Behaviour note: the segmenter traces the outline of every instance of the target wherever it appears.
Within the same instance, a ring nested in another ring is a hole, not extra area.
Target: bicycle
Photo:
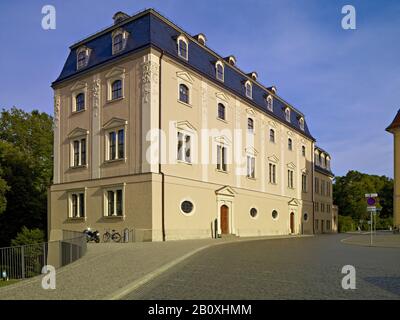
[[[121,235],[113,229],[111,232],[108,230],[107,229],[103,236],[103,242],[109,242],[111,238],[114,242],[120,242],[121,240]]]

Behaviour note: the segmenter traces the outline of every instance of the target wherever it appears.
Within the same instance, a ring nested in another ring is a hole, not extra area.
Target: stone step
[[[234,234],[221,234],[220,237],[221,238],[227,239],[238,238],[238,236]]]

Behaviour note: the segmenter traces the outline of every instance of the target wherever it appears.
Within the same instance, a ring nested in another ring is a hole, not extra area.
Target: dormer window
[[[125,49],[128,36],[128,32],[125,31],[121,29],[118,29],[112,33],[112,54],[115,54],[120,52]]]
[[[188,42],[186,38],[182,35],[180,36],[179,36],[177,40],[178,50],[178,55],[182,58],[186,60],[188,60]]]
[[[257,81],[258,75],[256,72],[252,72],[247,75],[249,76],[253,79],[251,80]]]
[[[288,122],[290,122],[290,108],[287,107],[285,110],[285,120]]]
[[[248,98],[252,99],[252,85],[250,81],[246,81],[245,86],[245,91],[246,95]]]
[[[299,125],[300,129],[304,131],[304,118],[302,117],[300,117],[299,121]]]
[[[87,66],[89,58],[90,52],[89,48],[86,47],[82,47],[77,50],[77,68],[78,70]]]
[[[267,102],[267,108],[269,111],[273,111],[273,99],[271,95],[269,95],[266,100]]]
[[[236,58],[232,55],[229,56],[225,58],[226,62],[227,60],[229,64],[233,66],[235,66],[236,62]]]
[[[216,78],[221,81],[223,82],[224,80],[224,67],[221,61],[218,61],[216,64]]]
[[[204,34],[201,33],[193,37],[202,45],[205,46],[206,44],[206,40],[207,40]]]

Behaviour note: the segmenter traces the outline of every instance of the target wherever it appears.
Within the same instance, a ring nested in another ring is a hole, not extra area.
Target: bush
[[[356,229],[356,224],[350,216],[343,216],[339,215],[338,220],[338,231],[340,232],[344,232],[355,231]]]
[[[39,229],[31,229],[31,230],[24,226],[23,226],[21,230],[17,235],[11,242],[12,247],[13,246],[17,246],[24,245],[37,244],[45,242],[45,235],[43,231]]]

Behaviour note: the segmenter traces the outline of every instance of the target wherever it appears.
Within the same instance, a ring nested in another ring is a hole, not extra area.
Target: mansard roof
[[[306,121],[304,121],[304,130],[300,129],[299,117],[304,117],[301,112],[277,95],[271,88],[266,87],[235,66],[225,62],[224,75],[224,82],[218,81],[215,75],[215,61],[226,61],[223,57],[214,52],[210,48],[199,43],[196,39],[153,9],[148,9],[125,19],[71,46],[69,55],[60,75],[53,83],[53,87],[64,81],[89,71],[98,66],[111,62],[135,52],[151,47],[162,52],[170,57],[174,58],[187,67],[201,74],[225,89],[238,96],[243,100],[259,109],[300,133],[315,141],[308,128]],[[112,55],[112,42],[111,33],[117,28],[122,28],[129,33],[125,49],[117,54]],[[87,66],[77,70],[77,51],[82,45],[92,49]],[[178,56],[176,40],[181,33],[188,38],[188,62]],[[244,84],[248,79],[252,84],[252,99],[247,97]],[[267,109],[266,97],[270,95],[273,97],[273,111]],[[285,120],[284,107],[290,107],[292,111],[290,115],[290,123]]]
[[[390,125],[386,128],[386,131],[391,132],[393,132],[393,130],[400,127],[400,109],[399,109],[394,119]]]

